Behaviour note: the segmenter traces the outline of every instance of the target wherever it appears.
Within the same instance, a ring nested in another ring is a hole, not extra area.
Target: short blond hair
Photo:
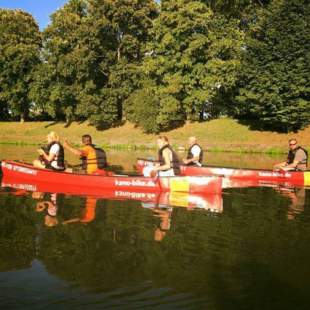
[[[48,133],[47,137],[51,139],[51,141],[55,142],[59,142],[60,139],[57,133],[53,131],[49,132],[51,133]]]

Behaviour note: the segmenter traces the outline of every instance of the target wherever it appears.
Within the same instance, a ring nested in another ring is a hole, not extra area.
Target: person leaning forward
[[[82,168],[85,169],[87,174],[93,174],[98,172],[107,166],[106,156],[105,151],[100,148],[98,148],[92,143],[92,139],[90,135],[86,134],[82,136],[82,142],[83,146],[80,150],[72,147],[66,139],[64,143],[64,147],[75,155],[79,156],[82,161]]]
[[[157,139],[157,144],[159,149],[158,154],[158,158],[159,164],[153,167],[152,166],[152,170],[156,172],[160,176],[174,176],[180,174],[180,162],[177,155],[169,144],[169,139],[165,136],[159,136]]]
[[[196,137],[193,136],[189,138],[188,141],[190,147],[188,150],[187,156],[186,159],[183,159],[183,163],[187,165],[192,165],[201,167],[202,166],[203,156],[203,151],[200,145],[196,143],[198,142],[197,141]]]
[[[37,159],[33,161],[33,165],[38,168],[44,168],[53,170],[58,171],[64,171],[65,169],[64,156],[64,150],[62,145],[61,145],[59,136],[53,131],[47,135],[47,139],[48,145],[37,150],[40,156],[39,159]]]
[[[275,165],[274,165],[273,169],[276,170],[283,170],[287,171],[296,170],[303,171],[307,170],[307,166],[308,154],[306,150],[300,146],[298,145],[297,140],[294,138],[289,140],[289,151],[287,156],[287,160],[284,162],[279,163]]]

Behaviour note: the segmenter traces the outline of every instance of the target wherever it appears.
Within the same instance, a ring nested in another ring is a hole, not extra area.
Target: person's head
[[[189,136],[188,142],[190,146],[191,146],[197,143],[197,141],[196,137],[192,136],[190,138]]]
[[[292,150],[296,149],[298,146],[297,140],[294,138],[293,138],[289,140],[289,148]]]
[[[165,136],[158,136],[157,140],[157,144],[159,148],[161,148],[166,145],[169,144],[169,141],[167,137]]]
[[[82,136],[82,142],[84,145],[88,145],[92,144],[92,139],[90,135],[88,134],[86,134]]]
[[[53,131],[51,131],[51,132],[47,134],[47,139],[48,143],[57,142],[59,142],[60,138],[59,138],[58,134]]]

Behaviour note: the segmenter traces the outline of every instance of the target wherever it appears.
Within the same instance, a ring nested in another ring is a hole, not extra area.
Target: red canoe
[[[81,194],[98,195],[103,191],[108,190],[114,190],[136,192],[149,192],[153,193],[166,192],[177,192],[200,193],[217,194],[222,192],[222,178],[218,176],[205,176],[201,177],[191,176],[161,177],[156,178],[139,176],[113,175],[109,176],[97,175],[90,175],[64,172],[60,172],[44,169],[35,168],[31,165],[18,162],[3,160],[1,164],[2,172],[4,177],[8,177],[15,178],[19,181],[25,181],[27,184],[29,181],[40,182],[50,186],[52,185],[56,192],[76,193],[77,191]]]
[[[207,166],[200,167],[181,165],[181,176],[188,176],[221,175],[227,179],[223,185],[223,187],[233,187],[242,186],[242,182],[247,186],[258,186],[272,184],[281,184],[287,186],[310,186],[310,171],[296,171],[278,172],[270,170],[249,169],[237,168],[230,168]],[[156,164],[156,161],[152,161],[144,159],[138,159],[136,167],[139,173],[143,174],[143,169],[147,166],[152,166]]]
[[[142,206],[148,208],[166,207],[170,206],[185,207],[189,209],[195,209],[197,208],[219,213],[223,212],[223,205],[221,192],[220,194],[193,194],[181,192],[161,192],[161,193],[124,191],[122,190],[101,190],[99,195],[92,195],[84,193],[87,198],[118,200],[131,200],[143,202]],[[1,187],[11,189],[13,194],[18,196],[25,195],[29,192],[50,193],[76,195],[81,196],[81,192],[78,189],[69,193],[66,191],[66,187],[60,187],[55,183],[37,182],[33,180],[25,182],[14,177],[10,177],[5,175],[2,179]]]

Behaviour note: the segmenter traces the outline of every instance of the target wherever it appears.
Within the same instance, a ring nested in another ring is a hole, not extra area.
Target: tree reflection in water
[[[238,309],[271,308],[292,308],[306,305],[310,295],[308,280],[310,276],[308,265],[310,258],[309,239],[310,233],[309,192],[296,192],[297,205],[291,206],[296,201],[280,191],[275,191],[271,188],[243,188],[224,191],[223,202],[217,212],[211,212],[214,208],[210,202],[205,210],[199,197],[196,207],[177,197],[168,198],[180,207],[174,208],[163,204],[165,198],[158,197],[153,201],[146,202],[125,200],[97,199],[96,206],[87,218],[91,220],[88,225],[56,225],[51,229],[42,223],[43,212],[35,212],[36,202],[29,194],[17,196],[7,193],[1,196],[1,244],[6,245],[0,255],[8,262],[9,252],[14,253],[16,263],[10,265],[1,263],[2,271],[6,268],[18,268],[23,260],[29,264],[34,259],[39,259],[44,265],[49,273],[71,284],[72,289],[79,287],[94,292],[114,292],[138,287],[143,283],[148,285],[151,293],[158,294],[165,288],[173,295],[178,296],[194,296],[201,301],[200,307],[212,304],[215,309],[230,308]],[[57,195],[57,217],[59,223],[76,218],[83,219],[87,198]],[[295,221],[288,220],[288,211],[295,208]],[[32,245],[22,249],[18,244],[28,244]],[[40,233],[36,252],[34,243]],[[155,233],[160,227],[163,233],[159,236]],[[187,197],[189,203],[193,198]],[[42,229],[36,229],[41,224]]]

